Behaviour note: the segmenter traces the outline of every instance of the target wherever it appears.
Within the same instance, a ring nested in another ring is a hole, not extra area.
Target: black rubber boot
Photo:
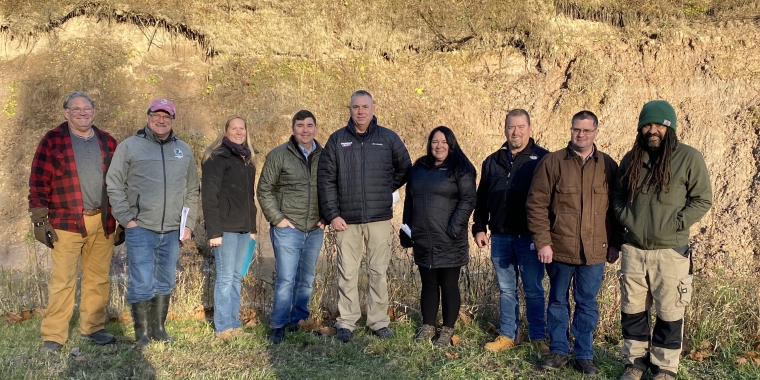
[[[131,304],[131,310],[135,334],[136,346],[140,348],[144,347],[150,344],[151,340],[149,313],[150,301],[144,301]]]
[[[156,341],[173,342],[174,338],[168,335],[165,330],[165,323],[168,311],[170,295],[155,295],[153,299],[151,299],[150,304],[151,337]]]

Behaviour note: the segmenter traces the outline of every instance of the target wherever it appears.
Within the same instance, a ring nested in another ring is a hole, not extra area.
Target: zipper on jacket
[[[307,209],[306,216],[304,224],[304,229],[308,229],[309,224],[308,223],[310,215],[311,193],[311,167],[310,163],[312,155],[310,153],[308,158],[304,157],[304,161],[306,166],[307,172],[307,183],[308,181],[307,190]]]
[[[248,197],[246,197],[247,203],[246,218],[248,222],[246,226],[252,226],[251,219],[250,221],[251,208],[250,201],[252,200]],[[243,161],[243,166],[246,176],[246,185],[250,179],[249,176],[249,171],[246,164],[245,159],[241,158]],[[253,190],[253,182],[251,185]],[[251,232],[253,229],[253,227],[251,227]],[[250,163],[253,165],[253,162]],[[250,235],[250,230],[249,233]]]
[[[163,210],[161,224],[161,231],[164,232],[164,225],[166,209],[167,191],[166,168],[165,160],[164,149],[163,150],[165,144],[161,143],[159,145],[161,152],[163,175],[164,192],[163,193]],[[184,232],[180,230],[180,240]]]
[[[433,269],[433,249],[431,235],[432,230],[430,224],[430,218],[426,215],[425,219],[427,223],[427,231],[428,231],[427,235],[429,256],[430,258],[429,269]],[[428,180],[424,180],[423,190],[424,200],[423,205],[424,203],[424,209],[427,213],[428,209],[428,189],[427,191],[429,177]],[[431,173],[432,169],[428,169],[428,178]]]
[[[367,217],[366,204],[366,195],[365,176],[365,172],[366,160],[364,148],[364,140],[361,143],[361,174],[362,196],[362,223],[368,223],[369,221]],[[365,141],[368,137],[370,136],[365,136]]]

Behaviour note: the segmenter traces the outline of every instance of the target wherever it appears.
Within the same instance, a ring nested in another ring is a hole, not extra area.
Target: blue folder
[[[243,268],[242,269],[242,275],[244,278],[247,274],[252,261],[254,256],[255,246],[256,248],[256,240],[251,238],[248,245],[246,257]]]

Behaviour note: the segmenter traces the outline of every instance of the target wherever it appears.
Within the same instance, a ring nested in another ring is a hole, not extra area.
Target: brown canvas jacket
[[[610,190],[615,178],[618,165],[611,157],[595,148],[592,156],[584,166],[583,159],[569,147],[546,155],[537,166],[526,204],[528,223],[537,250],[551,244],[553,252],[553,260],[572,265],[591,265],[605,262],[609,244],[620,247],[619,229],[610,211]]]

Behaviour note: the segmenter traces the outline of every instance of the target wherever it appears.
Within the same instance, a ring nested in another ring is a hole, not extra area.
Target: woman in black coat
[[[415,264],[418,265],[422,283],[421,302],[423,325],[415,338],[415,342],[430,341],[434,336],[440,298],[444,325],[435,344],[439,346],[449,346],[461,303],[458,281],[461,267],[469,262],[468,222],[476,201],[475,169],[460,148],[452,131],[444,126],[439,126],[429,134],[426,155],[418,159],[410,170],[406,191],[403,221],[411,230],[411,240],[405,231],[401,232],[402,246],[413,248]]]

